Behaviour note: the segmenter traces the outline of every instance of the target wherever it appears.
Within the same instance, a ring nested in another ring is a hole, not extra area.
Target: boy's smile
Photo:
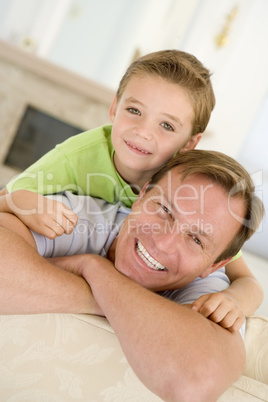
[[[142,147],[131,141],[125,140],[125,143],[129,149],[131,151],[137,154],[138,155],[145,156],[151,154],[148,150],[143,147]]]
[[[194,112],[185,90],[179,86],[157,76],[145,74],[131,77],[120,99],[115,98],[110,108],[110,118],[113,124],[112,135],[112,142],[115,150],[114,163],[120,175],[128,182],[142,186],[164,164],[177,152],[182,149],[190,149],[195,147],[201,137],[201,133],[191,139],[192,125]]]

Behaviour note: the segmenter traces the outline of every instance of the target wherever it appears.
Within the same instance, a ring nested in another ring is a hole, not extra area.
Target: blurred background
[[[40,71],[55,65],[54,82],[61,79],[61,73],[65,70],[73,73],[73,77],[77,77],[77,85],[84,86],[90,83],[101,91],[108,104],[117,88],[121,77],[130,63],[139,56],[159,49],[175,48],[192,53],[213,73],[212,77],[217,103],[210,122],[198,148],[219,150],[226,153],[240,161],[250,172],[255,182],[259,194],[268,209],[268,23],[268,0],[88,0],[0,0],[0,39],[7,49],[11,48],[14,56],[16,50],[27,53],[27,59],[37,66],[36,58],[40,59]],[[245,247],[250,267],[259,278],[264,286],[268,286],[268,220],[266,215],[261,227]],[[11,88],[18,77],[18,70],[8,68],[0,72],[0,100],[2,104],[0,120],[8,113],[15,120],[22,115],[17,106],[11,114],[11,101],[6,107],[8,74]],[[90,128],[87,122],[83,120],[85,115],[90,116],[89,108],[85,107],[78,123],[74,124],[70,115],[75,109],[74,101],[69,110],[64,105],[66,120],[79,127],[74,127],[77,131]],[[0,140],[2,144],[6,144],[7,132],[1,128]],[[53,111],[43,104],[40,111],[53,115]],[[8,150],[3,145],[2,158],[4,161]],[[4,172],[9,172],[4,163],[0,168]],[[260,257],[259,261],[251,258],[251,254]],[[266,297],[266,314],[268,316],[268,302]],[[11,175],[6,174],[6,181]]]

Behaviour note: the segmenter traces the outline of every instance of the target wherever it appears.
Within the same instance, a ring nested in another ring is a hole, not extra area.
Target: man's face
[[[228,194],[218,185],[202,175],[188,177],[181,183],[180,178],[180,173],[173,169],[164,176],[157,185],[145,194],[143,193],[133,206],[132,211],[125,221],[116,240],[115,265],[119,271],[145,287],[155,291],[167,290],[183,287],[199,276],[205,277],[226,263],[213,264],[214,262],[239,230],[241,224],[232,216],[241,216],[245,209],[242,199],[228,199]]]
[[[113,124],[112,135],[112,141],[115,151],[114,161],[116,166],[119,171],[124,173],[124,169],[129,168],[142,173],[146,172],[148,177],[150,177],[177,152],[182,148],[191,149],[195,147],[201,137],[201,133],[191,138],[190,138],[193,125],[194,113],[193,109],[186,91],[181,87],[157,76],[145,75],[133,76],[127,84],[122,96],[119,100],[115,98],[110,110],[110,118]]]

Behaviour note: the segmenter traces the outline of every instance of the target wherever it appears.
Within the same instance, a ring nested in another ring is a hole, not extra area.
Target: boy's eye
[[[136,115],[140,115],[140,114],[139,110],[131,107],[131,108],[126,109],[131,113]]]
[[[169,123],[165,122],[164,122],[160,124],[162,125],[161,126],[167,130],[170,131],[174,131],[174,129]]]

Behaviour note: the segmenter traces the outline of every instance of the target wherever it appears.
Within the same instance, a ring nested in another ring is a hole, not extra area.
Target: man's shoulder
[[[95,220],[111,220],[115,221],[120,213],[122,220],[130,213],[131,209],[126,207],[120,202],[114,203],[110,203],[103,199],[98,198],[86,195],[76,195],[67,191],[63,194],[67,197],[72,209],[75,213],[84,214],[88,217],[89,215],[95,217],[94,221]]]

